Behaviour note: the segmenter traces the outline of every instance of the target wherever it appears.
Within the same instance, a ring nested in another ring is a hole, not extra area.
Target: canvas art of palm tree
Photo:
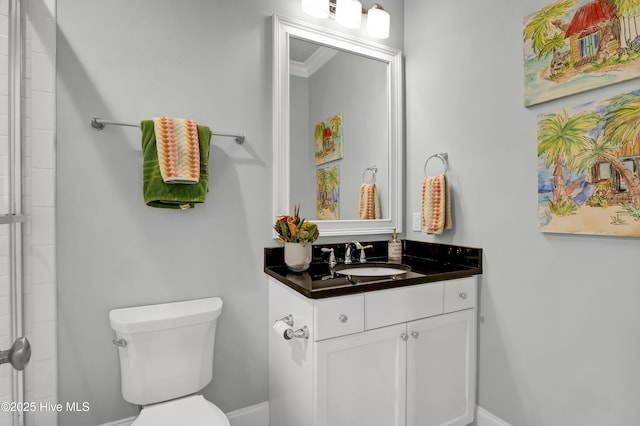
[[[524,19],[523,39],[524,47],[524,105],[528,106],[577,93],[635,78],[640,77],[640,0],[559,0],[552,3]]]
[[[538,116],[538,206],[539,227],[544,232],[556,232],[640,237],[640,125],[640,89],[629,93],[548,114]]]
[[[342,114],[336,114],[330,118],[319,123],[315,127],[314,140],[315,164],[319,165],[344,158],[343,157],[342,124]]]
[[[316,170],[317,184],[317,220],[336,220],[340,219],[339,208],[340,204],[339,181],[339,166],[335,165],[330,167],[322,168]]]

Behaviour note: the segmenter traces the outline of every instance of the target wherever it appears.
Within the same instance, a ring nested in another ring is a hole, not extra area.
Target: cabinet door
[[[316,352],[315,383],[316,387],[315,404],[315,426],[405,426],[406,364],[406,329],[405,323],[356,334],[322,341],[316,343]]]
[[[407,326],[409,337],[407,348],[407,426],[460,426],[470,424],[474,418],[476,375],[476,309],[469,309],[453,313],[411,322]]]

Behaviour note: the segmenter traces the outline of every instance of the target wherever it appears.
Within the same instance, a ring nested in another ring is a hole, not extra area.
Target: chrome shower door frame
[[[23,91],[22,59],[23,32],[22,25],[23,19],[21,7],[21,0],[9,0],[8,57],[8,145],[7,149],[8,159],[7,211],[0,214],[0,227],[8,227],[8,269],[10,306],[10,328],[9,332],[11,342],[23,335],[23,311],[24,307],[23,296],[23,228],[22,224],[25,220],[22,208],[22,104],[21,99]],[[24,372],[12,369],[12,398],[10,408],[20,408],[24,402]],[[12,420],[12,426],[24,426],[24,413],[20,409],[11,410]]]

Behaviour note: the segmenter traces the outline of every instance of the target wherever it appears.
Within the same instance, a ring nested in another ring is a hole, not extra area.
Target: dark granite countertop
[[[282,246],[264,249],[264,272],[284,284],[309,298],[317,299],[419,284],[453,279],[482,274],[482,249],[451,245],[403,240],[403,258],[402,263],[410,266],[411,270],[395,278],[368,277],[349,280],[346,276],[331,273],[327,259],[328,255],[321,252],[321,247],[333,248],[339,265],[344,257],[344,244],[318,244],[313,246],[313,259],[308,271],[297,273],[288,270],[284,263],[284,250]],[[387,262],[387,241],[365,242],[374,246],[367,250],[367,263]],[[353,264],[358,264],[357,259]]]

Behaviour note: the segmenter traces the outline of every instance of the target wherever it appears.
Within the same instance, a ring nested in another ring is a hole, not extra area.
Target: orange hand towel
[[[358,216],[359,220],[381,219],[381,212],[379,196],[377,190],[376,184],[362,184],[360,189],[359,206],[359,212]]]
[[[429,234],[442,234],[445,229],[451,229],[452,225],[451,214],[451,209],[449,189],[447,184],[446,175],[443,174],[438,176],[427,176],[424,180],[422,186],[422,231]]]
[[[211,131],[207,126],[198,125],[200,160],[200,178],[198,183],[186,185],[165,184],[161,175],[158,157],[154,124],[152,120],[141,120],[142,138],[142,148],[144,161],[143,166],[143,191],[145,203],[152,207],[176,209],[184,209],[194,207],[196,203],[204,203],[208,189],[209,161]]]
[[[154,117],[153,119],[160,170],[163,181],[168,184],[194,184],[199,182],[200,176],[200,156],[197,123],[193,120],[165,117]]]

